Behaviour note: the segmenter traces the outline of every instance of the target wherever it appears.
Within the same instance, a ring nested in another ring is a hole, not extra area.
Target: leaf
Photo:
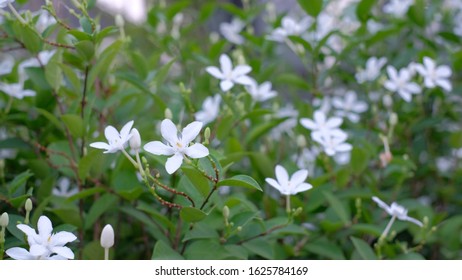
[[[249,133],[248,132],[244,141],[248,144],[254,143],[258,138],[265,134],[278,125],[286,120],[286,118],[283,118],[279,119],[273,120],[266,122],[262,122],[264,123],[254,126],[254,127]]]
[[[77,52],[81,57],[87,61],[91,61],[94,56],[95,52],[95,46],[92,41],[88,40],[84,40],[75,44],[75,47]]]
[[[63,72],[60,67],[62,59],[61,51],[57,51],[52,57],[49,61],[45,67],[45,77],[50,86],[51,86],[57,93],[63,82]]]
[[[91,188],[88,188],[68,198],[69,201],[73,201],[85,198],[93,195],[99,193],[105,192],[106,190],[105,188],[101,187],[95,187]]]
[[[353,237],[350,237],[351,241],[352,241],[355,248],[358,252],[362,259],[367,260],[376,260],[377,258],[374,252],[369,245],[364,240]]]
[[[244,247],[250,252],[264,258],[269,260],[274,259],[274,252],[273,247],[268,244],[268,241],[260,238],[261,239],[255,239],[244,243],[243,246]]]
[[[323,0],[297,0],[298,3],[303,9],[306,13],[314,17],[317,17],[322,10],[323,4]]]
[[[63,130],[63,127],[59,120],[56,117],[56,116],[45,110],[44,109],[36,108],[37,112],[43,116],[47,119],[58,128],[58,129]]]
[[[326,191],[323,192],[323,193],[325,197],[334,211],[340,219],[345,225],[349,225],[351,220],[350,213],[349,211],[339,199],[331,193]]]
[[[152,260],[184,260],[183,256],[182,256],[177,252],[174,250],[163,241],[159,240],[160,241],[157,241],[154,247],[153,252],[151,259]]]
[[[351,160],[350,164],[352,171],[356,174],[361,174],[367,167],[369,159],[369,156],[366,150],[362,148],[355,146],[352,151],[351,154]]]
[[[342,260],[346,259],[341,249],[335,243],[329,242],[325,239],[323,238],[313,241],[312,241],[305,245],[305,248],[310,252],[320,256],[323,257],[334,260]]]
[[[80,116],[72,114],[65,114],[67,115],[62,115],[62,119],[72,135],[76,138],[81,138],[84,133],[84,126],[83,121]]]
[[[99,57],[96,63],[91,69],[88,76],[87,85],[93,85],[97,77],[101,78],[110,70],[113,63],[116,57],[119,53],[124,43],[122,40],[117,40],[111,45],[105,49]]]
[[[243,187],[257,190],[262,191],[261,187],[260,186],[252,177],[245,175],[237,175],[230,178],[222,180],[216,185],[218,186]]]
[[[207,196],[210,191],[210,189],[209,180],[202,174],[191,166],[186,166],[186,165],[181,168],[183,172],[188,178],[193,185],[205,199],[206,195]]]
[[[185,234],[185,236],[182,241],[184,242],[188,240],[203,239],[218,239],[219,237],[218,233],[212,228],[208,225],[204,225],[205,221],[203,223],[199,223],[195,224],[193,229]]]
[[[195,223],[193,222],[198,222],[202,220],[207,217],[207,214],[204,212],[196,208],[188,207],[183,207],[180,211],[180,217],[186,222]]]
[[[118,198],[116,195],[107,193],[102,196],[97,200],[94,202],[85,218],[85,221],[84,228],[87,229],[91,228],[98,218],[108,210],[114,206],[115,206],[118,200]]]
[[[34,175],[34,174],[28,170],[16,176],[12,181],[8,183],[7,190],[8,188],[8,193],[11,195],[15,194],[19,188],[24,187],[28,179]]]
[[[363,0],[357,5],[356,10],[356,15],[358,19],[362,22],[367,22],[368,18],[369,20],[371,10],[374,5],[375,5],[377,0]]]
[[[211,239],[207,240],[198,240],[193,242],[189,245],[185,251],[184,255],[186,259],[201,260],[212,260],[210,259],[218,260],[228,258],[230,255],[228,251],[219,243],[218,239]]]

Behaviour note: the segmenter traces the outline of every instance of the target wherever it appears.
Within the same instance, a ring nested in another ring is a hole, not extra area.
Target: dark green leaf
[[[359,254],[364,260],[376,260],[377,258],[374,252],[369,245],[364,240],[353,237],[350,237],[350,238]]]
[[[204,212],[196,208],[188,207],[183,207],[180,211],[180,217],[186,222],[195,223],[193,222],[198,222],[202,220],[207,217],[207,214]]]
[[[243,187],[257,190],[262,191],[261,187],[260,186],[252,177],[245,175],[237,175],[230,178],[221,181],[216,185],[220,186],[241,187]]]

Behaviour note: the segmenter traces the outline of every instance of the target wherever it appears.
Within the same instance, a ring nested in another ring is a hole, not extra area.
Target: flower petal
[[[289,177],[287,172],[285,168],[280,165],[277,165],[275,169],[275,172],[276,178],[279,184],[284,188],[286,188],[288,185],[289,181]]]
[[[298,194],[297,193],[306,191],[312,188],[312,185],[308,183],[304,183],[297,185],[296,188],[291,191],[293,195],[294,194]]]
[[[306,179],[308,175],[308,170],[304,169],[300,170],[299,170],[292,175],[290,179],[290,185],[293,187],[295,187],[300,184],[304,182]]]
[[[120,137],[120,135],[118,131],[112,126],[107,126],[105,129],[105,135],[106,139],[110,142],[116,139],[119,139]]]
[[[383,209],[388,213],[391,211],[390,206],[388,205],[377,197],[375,196],[373,196],[372,199],[375,203],[376,202],[379,207]]]
[[[38,257],[51,253],[43,245],[35,244],[31,246],[30,247],[30,251],[31,255]]]
[[[52,252],[58,254],[58,255],[68,259],[74,259],[74,254],[70,248],[63,246],[65,247],[54,247],[52,248]]]
[[[203,123],[196,121],[195,121],[185,126],[187,127],[184,127],[181,133],[181,142],[183,146],[184,147],[188,146],[188,144],[196,138],[200,132],[201,128],[202,130]]]
[[[220,82],[220,89],[221,87],[222,91],[226,91],[225,92],[231,89],[234,85],[234,83],[232,81],[228,80],[224,80]]]
[[[206,156],[209,155],[209,150],[203,145],[199,143],[197,143],[185,149],[185,153],[188,157],[193,158],[201,158]]]
[[[120,132],[120,138],[124,141],[130,140],[128,138],[128,137],[134,122],[133,120],[123,126]]]
[[[232,71],[232,63],[228,55],[224,54],[221,54],[219,60],[221,69],[224,76],[228,76]]]
[[[224,75],[223,74],[217,67],[213,66],[208,66],[210,67],[206,67],[206,70],[209,74],[218,79],[224,79]]]
[[[318,125],[310,119],[307,118],[304,118],[300,119],[300,121],[301,125],[310,130],[316,130],[318,129]]]
[[[253,69],[250,66],[246,65],[239,65],[235,67],[233,71],[233,77],[236,77],[244,75],[250,72]]]
[[[404,220],[407,221],[411,222],[419,226],[419,227],[423,227],[423,223],[420,221],[414,218],[406,216]]]
[[[266,178],[265,181],[270,185],[276,189],[280,192],[282,193],[283,192],[282,188],[277,181],[271,178]]]
[[[245,85],[249,85],[253,82],[252,78],[251,78],[247,76],[240,76],[238,77],[233,79],[234,82],[240,84]]]
[[[94,148],[108,150],[112,147],[108,144],[103,142],[95,142],[93,144],[92,142],[89,146]]]
[[[174,154],[175,152],[173,148],[162,143],[163,142],[157,141],[152,141],[144,145],[144,150],[155,155],[164,155],[169,156]]]
[[[36,259],[30,252],[23,248],[18,247],[14,247],[7,250],[5,252],[7,255],[16,260],[31,260]]]
[[[178,131],[174,123],[169,119],[164,119],[161,124],[161,133],[163,138],[165,139],[173,146],[177,144],[178,141],[179,143],[178,136]]]
[[[170,174],[171,174],[178,170],[181,165],[183,161],[183,155],[179,153],[178,153],[167,159],[165,167],[166,167],[166,171]]]
[[[40,216],[40,217],[37,224],[38,233],[42,240],[46,240],[51,236],[52,232],[53,229],[52,224],[49,218],[45,216]]]
[[[19,224],[18,223],[17,228],[26,234],[28,238],[29,245],[31,245],[31,241],[33,245],[33,243],[39,242],[40,241],[35,239],[39,239],[37,234],[35,230],[29,226],[25,224]]]
[[[69,242],[72,242],[76,240],[77,238],[73,233],[64,231],[62,231],[53,235],[50,240],[50,243],[54,245],[55,246],[62,246]]]

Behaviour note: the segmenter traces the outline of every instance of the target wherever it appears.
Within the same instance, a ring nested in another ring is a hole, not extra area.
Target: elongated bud
[[[28,198],[25,203],[25,208],[26,212],[30,212],[33,208],[33,204],[31,199],[29,198]]]
[[[204,132],[204,144],[207,145],[209,144],[210,134],[211,136],[211,131],[209,127],[206,127],[205,131]]]
[[[103,229],[101,234],[100,243],[103,248],[108,249],[114,246],[114,232],[113,227],[109,224],[107,224]]]
[[[125,24],[124,17],[123,19],[122,15],[118,14],[115,17],[115,25],[120,28],[123,28]]]
[[[306,141],[305,137],[303,135],[299,135],[297,138],[297,146],[300,148],[305,148],[307,144]]]
[[[223,216],[225,221],[225,225],[228,226],[229,223],[228,222],[229,217],[230,213],[229,207],[225,205],[223,208]]]
[[[398,115],[394,112],[392,112],[389,119],[390,126],[395,126],[398,122]]]
[[[298,207],[293,213],[294,218],[295,217],[301,214],[303,210],[303,208],[302,207]]]
[[[173,117],[172,112],[169,108],[166,108],[164,114],[166,119],[170,119],[170,121]]]
[[[141,149],[141,138],[139,133],[137,129],[135,128],[134,127],[131,131],[132,136],[129,141],[130,148],[133,150],[137,152]]]
[[[9,217],[8,213],[4,212],[0,217],[0,227],[7,227],[9,223]]]

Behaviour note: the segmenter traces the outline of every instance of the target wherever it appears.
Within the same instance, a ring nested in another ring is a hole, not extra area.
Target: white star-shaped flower
[[[340,117],[347,117],[351,122],[356,123],[360,120],[359,114],[367,111],[368,107],[367,103],[363,101],[357,100],[357,94],[353,91],[347,91],[344,98],[338,97],[334,97],[332,100],[332,105],[337,109],[336,114]]]
[[[386,64],[387,60],[385,57],[379,58],[375,57],[371,57],[367,60],[365,69],[362,69],[357,72],[355,76],[357,82],[361,84],[368,81],[373,81],[375,80],[379,77],[382,67]]]
[[[347,152],[352,150],[352,145],[348,143],[344,142],[346,141],[348,137],[346,133],[342,131],[343,134],[339,134],[335,135],[331,134],[320,134],[322,133],[312,135],[313,140],[319,143],[323,147],[324,151],[327,155],[332,156],[336,155],[338,153]]]
[[[226,22],[221,23],[219,27],[220,31],[224,38],[225,38],[230,42],[239,45],[243,44],[245,40],[243,36],[239,34],[245,26],[245,23],[241,20],[237,18],[234,18],[230,23]]]
[[[397,92],[406,102],[410,102],[412,98],[412,94],[418,94],[421,92],[421,88],[414,82],[410,81],[412,77],[408,69],[404,68],[400,69],[399,72],[392,66],[388,66],[387,71],[389,79],[384,82],[384,87],[389,90],[393,92]]]
[[[11,83],[13,84],[0,83],[0,91],[2,91],[8,95],[18,99],[23,99],[24,97],[28,97],[35,96],[36,92],[32,90],[26,89],[24,89],[24,87],[23,83]]]
[[[195,117],[196,121],[202,122],[204,125],[214,121],[217,117],[219,115],[220,109],[221,95],[217,94],[213,97],[207,97],[204,101],[202,105],[202,110],[195,113]]]
[[[272,85],[270,81],[265,82],[260,85],[258,85],[256,81],[252,79],[252,83],[246,87],[247,91],[251,95],[253,100],[257,102],[263,102],[277,96],[277,92],[272,90]]]
[[[7,3],[12,3],[16,0],[0,0],[0,8],[4,8],[9,4]]]
[[[63,177],[58,180],[57,185],[52,191],[52,194],[56,196],[63,197],[69,197],[74,195],[78,193],[78,189],[76,188],[72,188],[70,179],[65,177]]]
[[[265,181],[270,185],[276,189],[282,194],[287,196],[292,195],[311,189],[312,185],[308,183],[304,183],[308,175],[308,170],[303,169],[296,172],[289,178],[289,176],[286,169],[280,165],[277,165],[275,169],[276,180],[271,178],[266,178]]]
[[[202,158],[209,155],[208,149],[203,145],[199,143],[196,143],[190,146],[190,143],[198,136],[203,125],[201,122],[195,121],[184,127],[180,135],[175,125],[170,119],[164,119],[161,124],[161,133],[163,138],[167,141],[167,145],[159,141],[152,141],[144,145],[144,150],[155,155],[161,155],[172,156],[166,160],[166,170],[170,175],[180,168],[181,165],[185,156],[192,158]]]
[[[220,82],[220,86],[223,91],[227,91],[231,89],[235,84],[250,85],[252,82],[251,78],[246,75],[253,69],[247,65],[239,65],[234,68],[233,67],[231,60],[228,55],[222,54],[219,59],[220,63],[220,69],[214,66],[210,66],[205,69],[211,75],[218,79],[223,80]]]
[[[447,91],[452,91],[452,86],[449,80],[452,73],[451,68],[445,65],[436,66],[435,61],[428,57],[423,57],[423,64],[418,64],[414,66],[418,73],[424,77],[424,83],[425,87],[429,88],[433,88],[437,86],[442,88]]]
[[[8,54],[4,53],[0,54],[0,76],[3,75],[10,74],[14,67],[15,63],[14,57]]]
[[[328,119],[323,111],[317,109],[314,113],[313,121],[312,119],[304,118],[300,119],[301,125],[308,129],[312,131],[310,136],[314,137],[314,135],[333,135],[340,136],[346,134],[339,128],[343,121],[343,119],[338,117],[332,117]]]
[[[17,247],[12,248],[6,251],[6,254],[10,256],[11,258],[20,260],[47,259],[63,260],[68,259],[74,259],[74,254],[71,249],[63,245],[78,239],[73,233],[63,231],[52,234],[53,229],[51,221],[45,216],[41,216],[38,221],[37,225],[38,233],[28,225],[22,224],[17,225],[17,228],[26,234],[28,243],[30,247],[29,251],[23,248]]]
[[[299,36],[306,32],[312,23],[312,19],[307,17],[303,18],[300,22],[296,22],[292,17],[286,16],[281,19],[281,26],[273,30],[271,34],[267,38],[270,40],[280,42],[284,42],[288,36]]]
[[[107,126],[105,129],[105,136],[109,143],[101,142],[94,142],[89,145],[94,148],[106,150],[104,153],[115,153],[120,150],[124,150],[128,144],[128,142],[132,136],[130,132],[133,125],[134,121],[131,121],[124,125],[120,132],[120,133],[112,126]]]
[[[400,18],[404,16],[412,5],[414,4],[414,0],[390,0],[390,2],[389,2],[383,6],[383,10],[385,13],[394,15],[396,17]]]
[[[373,201],[377,203],[379,207],[383,209],[391,216],[400,219],[398,220],[408,221],[413,223],[421,227],[423,226],[422,222],[414,218],[410,217],[407,215],[408,211],[407,209],[400,205],[395,202],[393,202],[390,206],[388,205],[377,197],[373,196],[375,197],[372,197]]]

